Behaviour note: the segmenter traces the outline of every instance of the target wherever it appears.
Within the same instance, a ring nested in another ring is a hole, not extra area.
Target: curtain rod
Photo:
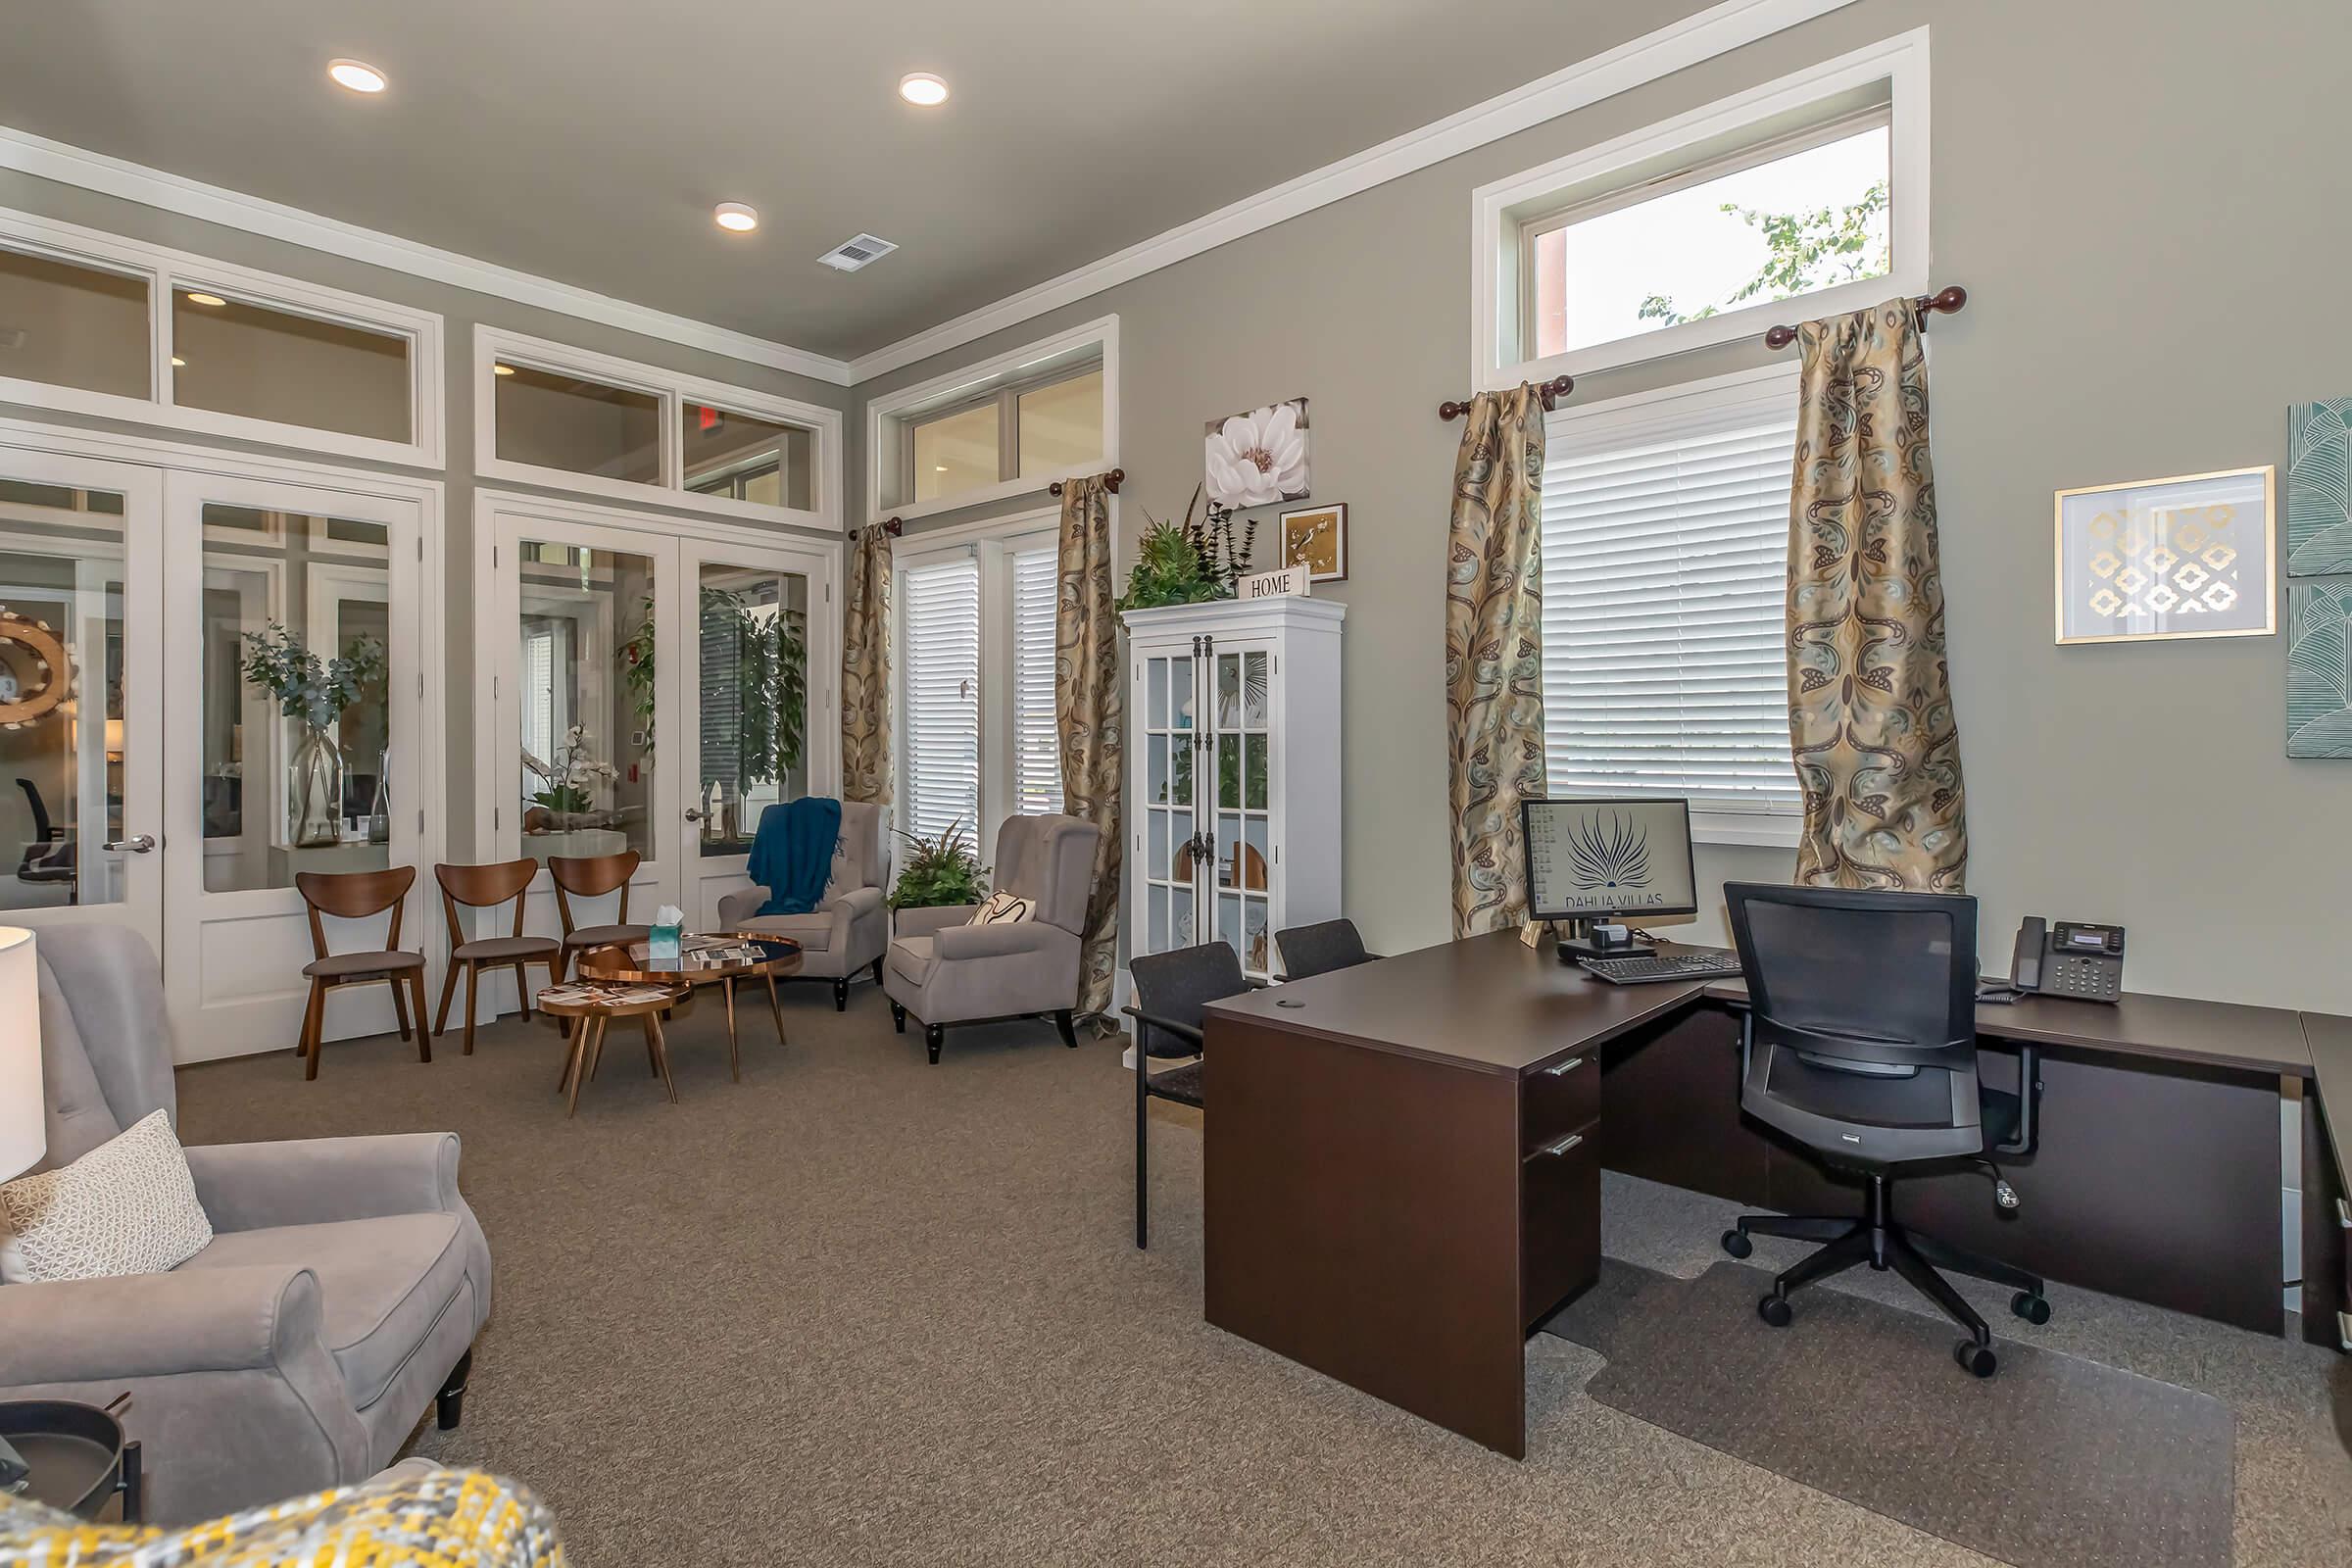
[[[1556,412],[1556,399],[1567,396],[1574,388],[1573,377],[1563,374],[1550,381],[1535,384],[1534,389],[1540,394],[1545,413]],[[1472,406],[1468,401],[1443,401],[1437,408],[1440,419],[1447,421],[1467,414]]]
[[[1921,332],[1927,331],[1930,313],[1955,314],[1964,308],[1969,298],[1966,289],[1958,285],[1951,285],[1935,294],[1915,297],[1913,303],[1916,324]],[[1798,328],[1787,325],[1776,325],[1763,334],[1766,347],[1778,351],[1795,340]]]
[[[1102,475],[1105,489],[1112,495],[1118,494],[1120,486],[1125,477],[1124,469],[1114,467]],[[1057,479],[1049,485],[1049,493],[1057,498],[1063,494],[1064,482]]]

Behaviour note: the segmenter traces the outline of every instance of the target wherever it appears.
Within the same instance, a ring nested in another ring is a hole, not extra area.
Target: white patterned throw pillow
[[[0,1185],[0,1280],[13,1285],[166,1272],[205,1248],[213,1238],[213,1228],[197,1198],[190,1169],[165,1110],[158,1109],[125,1131],[64,1167]]]
[[[983,925],[1028,921],[1034,917],[1035,906],[1033,902],[1004,890],[993,894],[975,911],[968,923],[974,925]]]

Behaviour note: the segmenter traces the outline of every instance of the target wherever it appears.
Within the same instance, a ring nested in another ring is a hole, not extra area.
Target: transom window
[[[1046,379],[1011,383],[975,402],[909,419],[904,490],[919,505],[1018,480],[1047,478],[1102,460],[1103,447],[1103,371],[1099,364]]]

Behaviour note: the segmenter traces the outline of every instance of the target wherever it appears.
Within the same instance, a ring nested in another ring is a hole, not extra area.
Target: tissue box
[[[683,930],[683,911],[675,906],[664,906],[657,910],[649,931],[649,961],[675,963],[680,958]]]

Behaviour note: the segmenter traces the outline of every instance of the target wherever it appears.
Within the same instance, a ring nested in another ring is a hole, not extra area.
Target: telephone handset
[[[2014,949],[2011,978],[2006,988],[1993,987],[1982,994],[1982,1001],[2009,1002],[2026,993],[2113,1004],[2120,1000],[2126,936],[2123,927],[2062,920],[2049,927],[2040,916],[2027,916],[2021,924]]]

